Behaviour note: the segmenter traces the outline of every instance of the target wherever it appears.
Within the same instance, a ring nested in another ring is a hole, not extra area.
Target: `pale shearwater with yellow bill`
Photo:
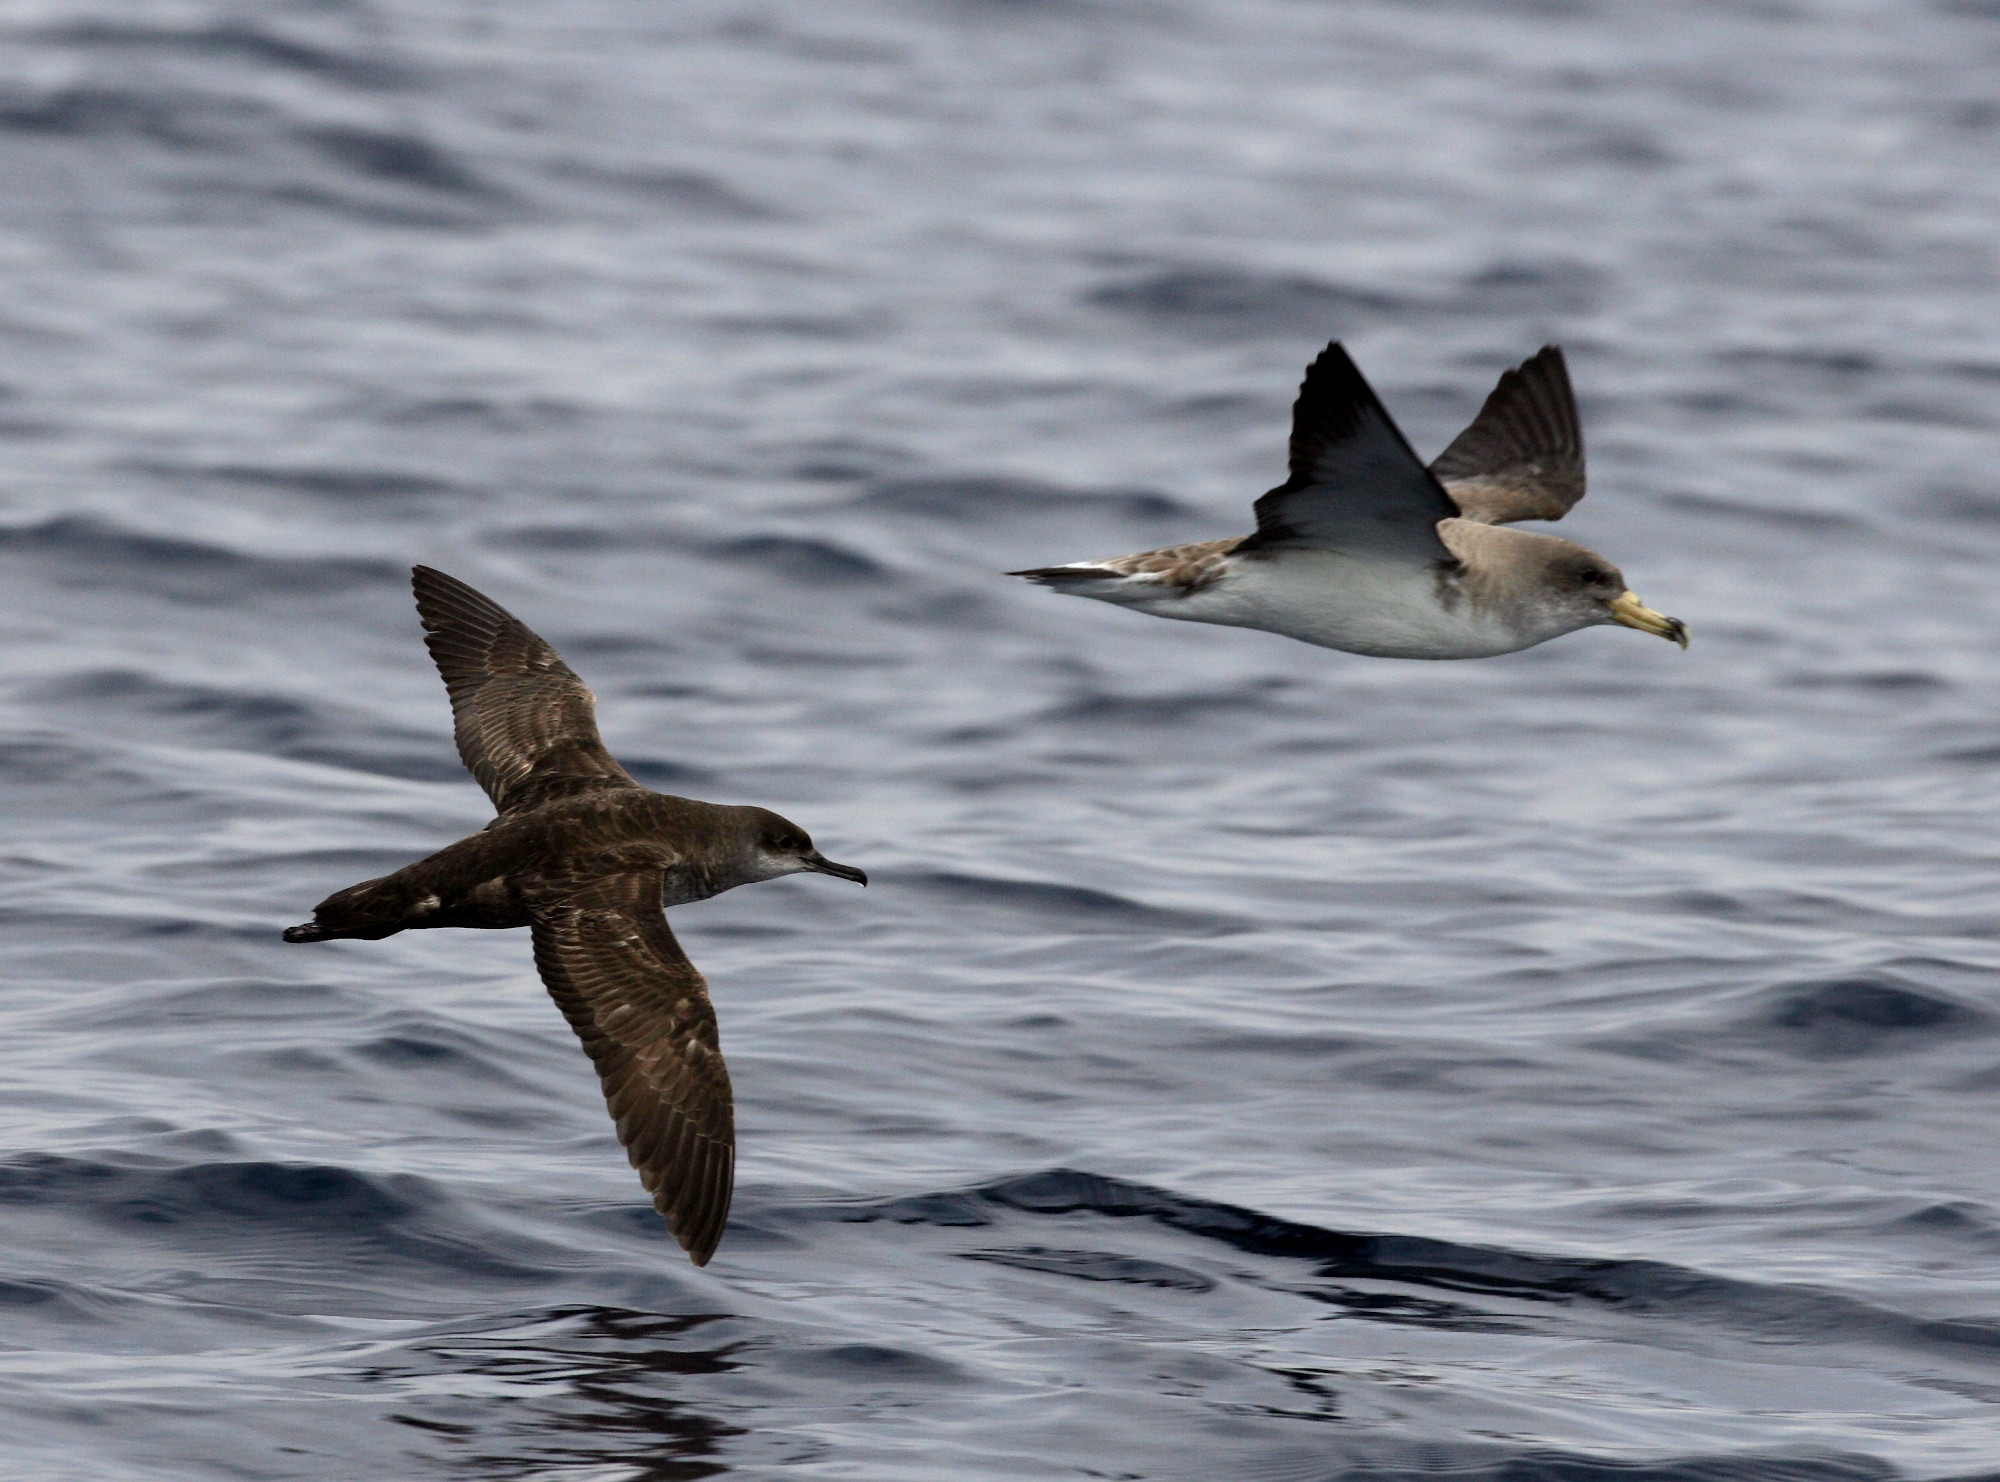
[[[1288,480],[1256,501],[1257,530],[1250,535],[1012,573],[1065,592],[1169,618],[1267,630],[1319,645],[1371,656],[1434,659],[1479,658],[1521,650],[1588,626],[1617,623],[1687,645],[1686,625],[1642,605],[1614,565],[1580,545],[1554,536],[1509,528],[1513,521],[1561,519],[1585,493],[1583,439],[1563,355],[1552,345],[1503,375],[1476,418],[1426,469],[1340,343],[1335,342],[1309,367],[1294,409]]]
[[[654,793],[638,784],[602,745],[590,692],[550,645],[480,592],[440,572],[419,566],[413,580],[426,641],[450,695],[459,754],[500,815],[485,829],[391,875],[349,887],[320,902],[312,921],[284,932],[287,942],[383,938],[408,929],[530,927],[539,974],[595,1064],[620,1141],[673,1235],[697,1265],[706,1264],[721,1238],[734,1188],[733,1100],[707,986],[670,931],[662,908],[700,900],[744,884],[810,870],[866,885],[863,871],[825,859],[801,828],[766,808],[717,805]]]

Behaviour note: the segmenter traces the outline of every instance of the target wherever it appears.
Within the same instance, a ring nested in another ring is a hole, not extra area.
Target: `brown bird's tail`
[[[378,940],[407,929],[400,923],[382,926],[342,929],[325,925],[316,920],[288,928],[282,934],[284,942],[305,943],[339,939]]]
[[[336,939],[378,940],[393,935],[413,924],[411,906],[418,904],[406,883],[394,876],[361,882],[329,896],[316,907],[313,920],[284,930],[283,939],[296,944]]]

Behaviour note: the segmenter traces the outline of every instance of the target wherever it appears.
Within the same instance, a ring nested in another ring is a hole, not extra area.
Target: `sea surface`
[[[8,1482],[668,1482],[711,1477],[903,1482],[1928,1482],[2000,1476],[2000,3],[1979,0],[0,0],[0,910],[0,1475]],[[718,1000],[742,1147],[735,1216],[713,1265],[692,1269],[649,1209],[521,933],[433,933],[305,948],[278,940],[321,897],[483,825],[407,594],[417,560],[480,585],[549,637],[596,689],[607,741],[651,787],[781,810],[872,885],[792,877],[672,913]],[[1003,571],[1240,532],[1280,464],[1300,368],[1342,337],[1426,457],[1443,448],[1506,365],[1559,340],[1579,385],[1594,493],[1564,526],[1693,632],[1690,652],[1616,627],[1469,664],[1376,660],[1054,596]]]

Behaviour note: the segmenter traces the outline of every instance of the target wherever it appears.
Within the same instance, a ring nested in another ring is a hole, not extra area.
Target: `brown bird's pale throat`
[[[734,1188],[733,1098],[706,983],[675,941],[662,908],[801,871],[867,884],[862,870],[826,859],[800,827],[764,808],[717,805],[655,793],[639,785],[605,749],[596,727],[593,696],[552,647],[489,598],[441,572],[417,566],[413,584],[427,642],[450,696],[459,755],[500,815],[487,828],[397,872],[338,891],[319,904],[312,920],[283,933],[288,942],[383,938],[409,929],[529,927],[538,971],[596,1067],[618,1137],[669,1229],[697,1265],[706,1264],[722,1235]]]
[[[1585,627],[1616,623],[1687,645],[1686,625],[1642,605],[1612,563],[1572,541],[1512,527],[1521,520],[1559,520],[1582,499],[1586,488],[1582,432],[1562,351],[1551,345],[1502,376],[1475,419],[1428,468],[1419,460],[1345,350],[1335,342],[1310,365],[1294,408],[1288,480],[1256,500],[1257,529],[1249,535],[1011,573],[1058,590],[1167,618],[1268,630],[1315,644],[1367,655],[1428,659],[1477,658],[1517,651]]]

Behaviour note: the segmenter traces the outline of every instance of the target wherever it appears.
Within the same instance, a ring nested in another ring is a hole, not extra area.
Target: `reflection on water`
[[[359,1382],[396,1386],[404,1398],[388,1418],[432,1438],[417,1454],[477,1477],[544,1477],[554,1468],[617,1467],[615,1475],[636,1482],[686,1482],[728,1470],[717,1458],[720,1442],[745,1432],[676,1397],[685,1377],[725,1374],[742,1367],[732,1357],[747,1344],[741,1339],[714,1344],[702,1331],[728,1319],[712,1316],[669,1317],[612,1308],[567,1306],[499,1330],[446,1336],[411,1344],[394,1364],[358,1372]]]

